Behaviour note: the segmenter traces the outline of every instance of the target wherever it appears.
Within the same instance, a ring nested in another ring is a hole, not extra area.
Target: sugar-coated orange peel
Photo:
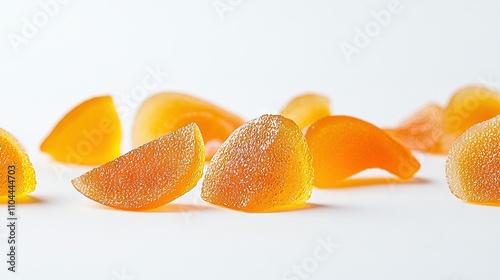
[[[206,174],[202,189],[202,199],[208,202],[237,210],[249,212],[263,212],[302,204],[309,199],[312,191],[313,173],[311,156],[304,137],[299,128],[293,121],[282,116],[272,115],[264,115],[256,119],[250,121],[234,131],[213,157]]]
[[[235,129],[244,123],[243,119],[211,103],[189,95],[169,92],[154,95],[145,100],[139,109],[134,122],[133,131],[133,144],[137,146],[152,140],[158,137],[176,130],[181,127],[193,122],[197,124],[202,132],[203,138],[207,146],[206,153],[206,157],[209,161],[219,147]]]
[[[320,95],[313,93],[307,93],[298,96],[289,101],[281,111],[281,115],[282,115],[296,122],[300,129],[303,130],[312,123],[324,117],[331,115],[330,106],[330,102],[328,97]]]
[[[41,151],[48,153],[56,160],[61,162],[68,163],[86,165],[100,165],[112,160],[120,156],[120,149],[122,134],[120,121],[111,96],[100,96],[85,101],[77,106],[64,116],[46,138],[41,145]]]
[[[36,177],[34,169],[27,154],[26,153],[15,137],[5,130],[0,128],[0,198],[8,197],[13,198],[13,200],[27,195],[35,190],[36,182]]]
[[[446,175],[448,184],[451,191],[456,197],[464,201],[473,203],[484,204],[500,205],[500,116],[498,116],[475,125],[466,131],[454,142],[448,155],[446,166]]]
[[[205,159],[203,138],[197,125],[193,123],[145,144],[110,162],[94,169],[73,180],[74,187],[81,193],[92,200],[111,207],[126,210],[145,210],[159,207],[181,196],[193,188],[202,176]]]
[[[411,179],[421,166],[408,149],[392,138],[382,130],[367,122],[353,117],[345,116],[328,116],[312,124],[308,129],[305,135],[313,159],[314,173],[314,184],[319,187],[333,187],[337,183],[368,168],[381,168],[393,174],[402,179]]]

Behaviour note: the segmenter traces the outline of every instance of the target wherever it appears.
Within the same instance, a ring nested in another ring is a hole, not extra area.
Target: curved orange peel
[[[392,138],[382,130],[367,122],[353,117],[345,116],[328,116],[312,124],[305,134],[313,159],[314,173],[314,184],[319,187],[330,187],[347,178],[366,169],[373,168],[381,168],[403,179],[411,179],[421,166],[408,149]]]

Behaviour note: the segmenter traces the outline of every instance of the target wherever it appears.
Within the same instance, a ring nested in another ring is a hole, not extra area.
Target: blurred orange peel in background
[[[306,94],[299,95],[289,101],[282,110],[280,114],[296,122],[300,129],[303,130],[309,126],[312,123],[324,117],[331,115],[330,105],[330,101],[328,97],[314,93],[304,93]]]
[[[121,124],[112,98],[107,95],[89,99],[78,105],[64,116],[57,124],[40,146],[41,151],[49,154],[56,160],[60,162],[84,165],[100,165],[116,158],[120,155],[120,148],[122,136]]]
[[[492,89],[480,86],[469,86],[461,89],[454,93],[450,99],[446,107],[442,107],[436,104],[430,104],[423,108],[407,119],[395,128],[386,130],[390,135],[411,149],[424,152],[444,155],[448,153],[453,142],[467,130],[474,125],[492,118],[500,114],[500,94]]]
[[[153,95],[146,99],[140,107],[136,115],[133,127],[133,145],[138,146],[193,122],[197,124],[201,131],[206,147],[206,159],[210,160],[220,146],[234,130],[245,122],[242,118],[223,109],[213,104],[190,95],[171,92],[165,92]]]

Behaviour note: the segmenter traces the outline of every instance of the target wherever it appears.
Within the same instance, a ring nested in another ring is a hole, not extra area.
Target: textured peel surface
[[[170,133],[139,147],[120,157],[115,160],[96,168],[72,181],[75,188],[81,193],[89,198],[107,206],[128,210],[141,210],[159,207],[179,197],[193,188],[202,176],[205,158],[204,143],[199,129],[194,123]]]
[[[448,156],[446,166],[446,175],[448,184],[451,192],[458,198],[464,201],[476,203],[493,204],[500,205],[500,116],[491,119],[478,124],[472,127],[464,133],[454,142]]]
[[[9,196],[9,185],[9,175],[11,175],[10,181],[13,182],[14,188],[15,197],[23,197],[34,191],[37,183],[34,169],[27,154],[15,138],[15,137],[5,130],[0,128],[0,197],[5,197]],[[12,174],[8,174],[10,170]]]
[[[252,212],[268,211],[276,208],[290,206],[303,203],[309,199],[312,191],[313,174],[311,157],[304,137],[297,125],[292,121],[282,116],[270,115],[264,115],[256,119],[250,121],[234,131],[214,156],[206,173],[202,189],[202,198],[206,201],[233,209]]]

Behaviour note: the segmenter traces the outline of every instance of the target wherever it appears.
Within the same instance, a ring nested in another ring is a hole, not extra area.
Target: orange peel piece
[[[115,208],[126,210],[144,210],[156,208],[166,204],[188,192],[195,186],[202,176],[205,159],[204,143],[199,128],[193,123],[143,145],[112,161],[94,169],[73,180],[74,187],[85,196],[99,203]]]
[[[296,122],[300,129],[304,129],[312,123],[324,117],[331,115],[329,98],[324,96],[313,93],[307,93],[298,96],[289,101],[281,111],[281,115],[282,115]]]
[[[449,102],[445,111],[445,131],[456,138],[461,135],[468,129],[474,125],[492,118],[500,114],[500,94],[490,89],[479,86],[469,86],[458,91],[451,97]]]
[[[35,171],[29,157],[14,136],[5,130],[0,128],[0,197],[13,197],[14,199],[25,196],[34,191],[36,184],[36,178]]]
[[[384,130],[388,133],[395,139],[410,149],[429,153],[442,154],[447,153],[448,149],[443,141],[444,141],[444,108],[437,104],[432,103],[427,105],[408,118],[403,121],[400,125],[393,129]]]
[[[489,120],[485,121],[473,126],[464,133],[454,142],[448,155],[446,166],[446,175],[448,184],[451,192],[458,198],[464,201],[473,203],[484,204],[500,205],[500,115]]]
[[[111,96],[100,96],[85,101],[77,106],[69,112],[59,121],[55,127],[42,143],[40,149],[44,152],[49,154],[56,160],[61,162],[85,165],[100,165],[112,160],[120,156],[120,149],[122,133],[120,121]]]
[[[154,95],[146,99],[138,110],[133,127],[133,144],[137,146],[163,135],[171,132],[192,122],[196,123],[199,127],[202,133],[204,141],[207,146],[206,153],[206,157],[209,161],[218,148],[236,128],[243,124],[244,120],[237,116],[211,103],[189,95],[177,93],[166,92]]]
[[[261,212],[270,211],[284,207],[291,207],[305,203],[311,197],[313,177],[312,160],[304,137],[298,126],[292,121],[282,116],[270,115],[264,115],[248,122],[233,132],[217,152],[209,165],[202,188],[202,199],[208,202],[237,210],[249,212]]]
[[[312,124],[305,134],[313,159],[314,173],[314,184],[319,187],[331,187],[343,180],[366,169],[373,168],[381,168],[395,175],[401,179],[411,179],[421,166],[408,149],[392,138],[382,130],[367,122],[353,117],[345,116],[328,116]]]

